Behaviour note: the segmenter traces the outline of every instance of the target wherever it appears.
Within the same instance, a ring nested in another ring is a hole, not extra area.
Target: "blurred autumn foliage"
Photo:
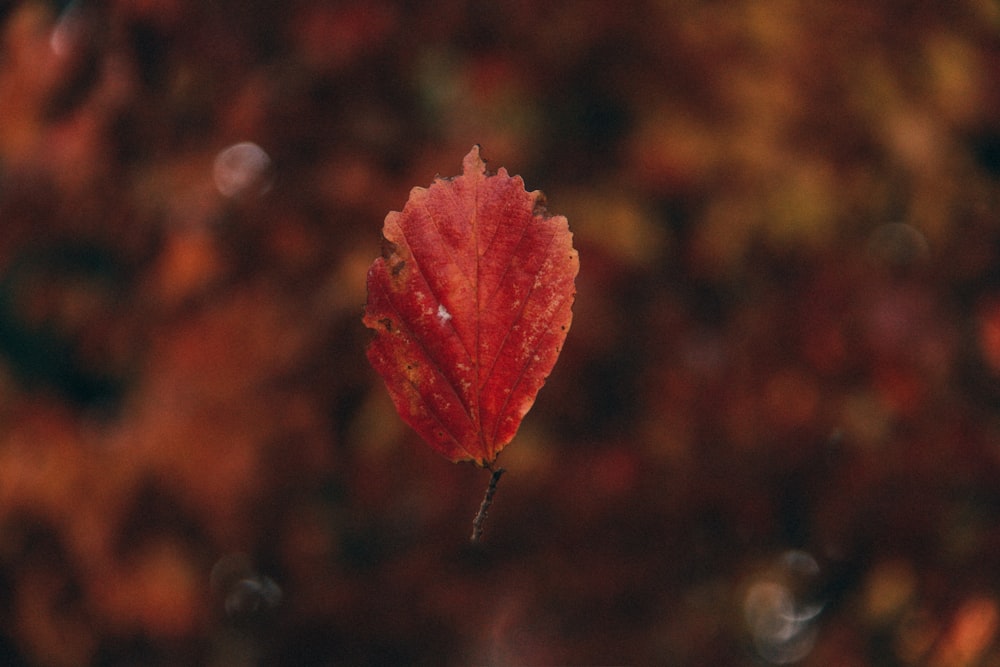
[[[743,0],[412,2],[35,0],[0,4],[0,662],[14,666],[510,664],[835,665],[1000,666],[1000,6],[994,1]],[[364,355],[365,269],[378,253],[382,217],[403,205],[410,188],[450,172],[475,142],[488,160],[547,192],[551,211],[567,215],[582,260],[573,328],[559,364],[501,463],[507,470],[481,546],[466,538],[488,475],[443,461],[402,424]]]

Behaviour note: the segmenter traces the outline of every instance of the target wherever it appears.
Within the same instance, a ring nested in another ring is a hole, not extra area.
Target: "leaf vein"
[[[523,298],[519,311],[512,324],[505,334],[503,339],[497,350],[489,372],[483,379],[483,386],[492,377],[501,354],[509,339],[513,328],[513,324],[521,320],[535,290],[535,285],[541,281],[536,280]],[[493,426],[492,442],[495,444],[496,435],[499,427],[501,415],[505,412],[516,387],[530,363],[526,362],[522,367],[510,391],[506,396],[500,410],[495,414],[496,420]],[[544,256],[549,258],[549,252],[558,234],[553,233],[545,249]],[[537,349],[537,342],[531,351],[533,355]],[[550,323],[554,313],[546,324],[546,327]],[[540,268],[538,276],[542,274]]]
[[[493,434],[492,439],[495,444],[501,421],[500,417],[506,413],[511,399],[515,394],[517,388],[525,376],[528,370],[532,365],[534,355],[538,350],[544,337],[544,332],[548,331],[551,324],[562,307],[562,301],[559,306],[553,310],[546,322],[544,327],[540,329],[543,333],[539,336],[532,346],[528,360],[521,368],[517,376],[514,380],[510,388],[510,392],[506,395],[504,402],[497,414],[497,419],[493,427]],[[567,300],[564,296],[563,301]]]
[[[386,289],[382,281],[376,281],[376,285],[381,289],[389,306],[396,315],[399,323],[404,326],[409,339],[416,343],[431,368],[455,394],[459,401],[464,403],[455,388],[439,369],[438,365],[421,339],[415,335],[410,323],[393,301],[391,291]],[[473,459],[475,458],[464,446],[452,430],[442,419],[433,408],[432,404],[424,398],[419,386],[407,376],[406,381],[411,387],[422,404],[427,408],[427,412],[441,427],[460,449]]]
[[[414,264],[415,269],[414,274],[420,277],[423,281],[431,295],[438,305],[444,305],[442,300],[427,277],[422,267],[422,262],[419,261],[413,247],[406,238],[406,233],[400,225],[400,233],[410,249],[411,253],[411,258]],[[447,320],[447,324],[454,334],[460,343],[470,363],[473,362],[472,353],[466,345],[459,334],[455,325],[453,318]]]
[[[513,263],[511,260],[516,257],[521,246],[524,240],[527,236],[528,229],[534,221],[534,217],[529,222],[522,227],[521,234],[517,243],[510,254],[510,259],[504,262],[504,269],[502,274],[494,289],[486,301],[486,306],[489,307],[500,290]]]

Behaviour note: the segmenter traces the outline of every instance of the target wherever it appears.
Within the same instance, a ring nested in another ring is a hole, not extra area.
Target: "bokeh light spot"
[[[889,223],[878,226],[871,234],[868,241],[868,250],[872,258],[877,262],[892,266],[898,267],[911,265],[927,259],[930,250],[928,242],[924,234],[913,226],[905,223]]]
[[[266,173],[271,164],[271,159],[261,147],[251,142],[241,142],[228,147],[219,152],[215,158],[213,172],[215,184],[219,192],[226,197],[236,197],[254,190],[261,192],[267,190]]]
[[[245,618],[257,615],[275,607],[281,602],[283,595],[282,589],[270,577],[259,575],[254,569],[248,556],[242,553],[234,553],[221,557],[213,567],[210,577],[211,586],[214,592],[223,598],[225,611],[228,616],[236,618]]]
[[[810,597],[809,590],[821,570],[812,555],[802,551],[792,550],[782,554],[778,560],[777,565],[763,574],[749,586],[743,599],[744,616],[756,651],[760,658],[772,664],[786,664],[796,662],[806,657],[815,645],[818,632],[815,622],[822,610],[824,605]]]

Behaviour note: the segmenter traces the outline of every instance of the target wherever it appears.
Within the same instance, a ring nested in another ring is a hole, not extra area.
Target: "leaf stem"
[[[486,519],[500,478],[505,472],[505,468],[498,468],[492,472],[491,478],[478,512],[473,521],[473,529],[470,541],[473,543],[478,543],[483,531],[483,525]]]

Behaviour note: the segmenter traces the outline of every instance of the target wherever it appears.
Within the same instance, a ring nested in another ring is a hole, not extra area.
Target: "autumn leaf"
[[[463,160],[463,175],[448,179],[437,178],[429,188],[414,188],[401,212],[390,212],[384,221],[382,257],[376,259],[367,273],[368,298],[363,322],[376,333],[366,352],[372,365],[383,378],[399,414],[433,448],[452,461],[470,460],[488,469],[514,435],[555,364],[571,324],[579,261],[565,217],[547,215],[540,191],[526,192],[522,179],[501,169],[489,175],[476,145]]]

